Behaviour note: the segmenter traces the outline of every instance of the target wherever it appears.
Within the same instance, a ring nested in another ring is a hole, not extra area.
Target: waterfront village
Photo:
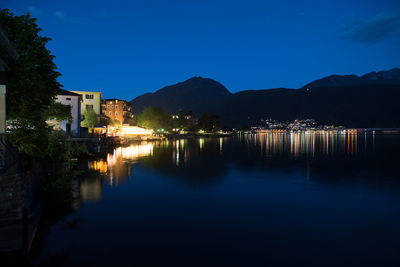
[[[149,136],[153,134],[153,130],[131,125],[134,123],[132,110],[132,106],[128,101],[117,99],[102,99],[102,93],[91,91],[69,91],[61,89],[56,97],[56,102],[70,106],[72,120],[62,120],[64,121],[51,120],[47,121],[56,129],[61,129],[74,138],[85,138],[91,135],[121,136],[126,135],[140,135]]]
[[[291,122],[283,122],[272,119],[261,119],[258,125],[244,129],[222,129],[219,125],[217,116],[213,115],[215,119],[210,119],[209,126],[202,127],[199,123],[199,119],[195,117],[193,113],[180,111],[175,114],[165,114],[164,120],[168,121],[167,127],[142,127],[138,126],[138,119],[133,113],[133,109],[132,104],[125,100],[113,98],[104,99],[101,91],[80,91],[59,89],[55,101],[70,108],[71,114],[71,119],[62,121],[54,119],[45,121],[56,130],[63,130],[69,136],[71,140],[81,141],[92,137],[101,138],[122,139],[126,141],[157,140],[163,139],[167,137],[174,137],[194,135],[198,136],[217,135],[229,135],[236,132],[255,133],[269,132],[300,131],[335,131],[336,133],[355,132],[355,129],[347,129],[343,126],[325,125],[320,125],[313,119],[296,119]]]
[[[63,130],[73,138],[103,137],[118,137],[129,138],[135,140],[160,139],[167,135],[186,135],[190,134],[205,135],[213,134],[226,135],[239,131],[236,129],[231,129],[222,131],[218,124],[217,119],[208,131],[198,126],[198,119],[194,116],[192,112],[185,113],[181,111],[177,114],[168,115],[165,119],[173,122],[171,127],[159,128],[155,129],[142,127],[137,126],[137,119],[133,113],[133,107],[128,101],[114,98],[108,99],[102,99],[102,92],[96,91],[69,91],[60,89],[55,101],[65,105],[70,106],[72,120],[65,120],[61,121],[53,120],[48,120],[47,123],[53,126],[54,129]],[[258,126],[250,127],[250,132],[277,131],[307,131],[311,130],[316,131],[338,131],[346,129],[342,126],[334,126],[320,125],[313,119],[297,119],[292,122],[282,122],[271,119],[262,119]],[[87,119],[92,116],[94,116],[92,124],[88,124]]]
[[[287,131],[336,131],[339,133],[345,130],[345,126],[326,125],[322,125],[317,122],[313,119],[296,119],[292,122],[283,122],[271,119],[261,119],[258,127],[251,127],[252,131],[255,132],[272,131],[276,130]]]
[[[180,111],[176,114],[169,115],[159,108],[148,108],[160,114],[152,115],[164,121],[156,125],[142,120],[139,124],[149,126],[147,127],[138,127],[138,116],[133,115],[133,107],[128,101],[114,98],[110,99],[102,99],[102,92],[96,91],[69,91],[60,89],[55,99],[60,104],[70,107],[72,119],[60,121],[55,119],[46,122],[57,130],[63,130],[74,140],[91,137],[117,137],[134,140],[163,139],[166,134],[187,134],[188,130],[195,131],[199,134],[207,134],[207,132],[216,132],[219,134],[229,134],[218,130],[217,119],[211,122],[211,127],[202,127],[209,130],[199,129],[198,119],[194,117],[193,113]],[[151,114],[145,119],[152,120]],[[146,113],[146,108],[142,113]]]

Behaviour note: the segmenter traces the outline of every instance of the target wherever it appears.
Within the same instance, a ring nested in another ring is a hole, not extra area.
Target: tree
[[[121,127],[122,124],[121,123],[118,119],[113,119],[115,120],[110,120],[110,121],[109,125],[117,128]]]
[[[204,130],[208,132],[214,132],[220,129],[219,122],[219,117],[216,115],[215,114],[203,113],[201,117],[199,118],[198,123],[198,128],[202,130]]]
[[[20,150],[31,155],[40,156],[46,154],[46,146],[50,129],[45,122],[50,108],[54,105],[57,91],[61,86],[57,79],[61,75],[56,70],[57,68],[53,61],[54,57],[46,47],[47,42],[51,39],[39,35],[41,30],[36,23],[36,19],[31,17],[29,13],[26,15],[16,16],[7,9],[0,9],[0,23],[7,34],[10,41],[15,48],[19,56],[17,63],[7,68],[4,72],[0,72],[0,84],[7,84],[7,118],[13,129],[9,136],[11,141],[19,146]]]
[[[188,125],[187,118],[186,120],[185,113],[181,110],[179,110],[178,113],[178,121],[177,119],[178,124],[178,128],[181,129],[186,129]]]
[[[137,126],[137,116],[135,116],[132,118],[126,119],[125,122],[126,123],[130,125],[131,126]]]
[[[98,121],[97,125],[102,126],[102,127],[110,125],[111,121],[112,120],[108,117],[104,115],[100,115],[99,117],[98,115]]]
[[[90,109],[87,109],[84,113],[84,119],[81,124],[84,127],[88,127],[89,129],[93,129],[98,122],[98,120],[97,115],[94,110]]]
[[[179,110],[177,114],[177,118],[173,119],[171,122],[172,128],[177,128],[181,130],[184,130],[188,128],[188,121],[185,116],[185,113],[181,110]]]
[[[71,106],[67,105],[64,105],[60,103],[57,102],[52,105],[46,111],[46,119],[54,119],[60,121],[68,120],[68,121],[72,122]]]
[[[156,130],[159,129],[168,129],[170,126],[170,119],[168,114],[164,112],[163,108],[157,107],[146,107],[141,114],[138,115],[138,117],[137,121],[139,126]]]

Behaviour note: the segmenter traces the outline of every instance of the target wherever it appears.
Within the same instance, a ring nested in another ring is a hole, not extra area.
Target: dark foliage
[[[36,23],[36,19],[27,14],[27,15],[16,16],[6,9],[0,9],[0,23],[8,35],[9,40],[15,48],[19,56],[17,63],[7,68],[4,72],[0,72],[0,84],[7,84],[7,118],[9,122],[13,127],[10,137],[11,141],[19,146],[20,150],[28,154],[36,156],[42,156],[46,154],[45,150],[49,132],[49,129],[46,123],[46,117],[49,113],[49,109],[54,103],[54,98],[58,90],[61,86],[56,79],[61,75],[56,70],[57,68],[53,61],[54,57],[46,47],[47,42],[51,39],[39,35],[41,30]],[[61,114],[57,111],[57,116]]]
[[[202,130],[203,130],[207,132],[214,132],[220,130],[219,121],[219,117],[216,115],[215,114],[203,113],[201,117],[199,118],[197,127]]]
[[[166,129],[170,128],[170,117],[162,108],[158,107],[146,107],[141,114],[139,114],[137,118],[137,122],[139,126],[156,130],[159,129]]]

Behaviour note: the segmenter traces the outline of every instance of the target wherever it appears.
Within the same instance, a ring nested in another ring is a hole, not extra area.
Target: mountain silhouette
[[[400,84],[400,68],[394,68],[388,71],[372,72],[361,76],[353,75],[333,75],[320,79],[314,81],[302,87],[304,88],[312,88],[335,87],[351,86],[366,85],[371,85],[376,84],[374,85],[393,84]]]
[[[172,113],[181,110],[187,111],[192,110],[198,112],[218,112],[219,110],[220,101],[222,101],[231,94],[223,85],[218,82],[208,78],[194,77],[182,82],[171,86],[167,86],[153,93],[147,93],[138,97],[131,101],[133,108],[133,112],[136,114],[140,113],[145,107],[152,106],[162,107],[166,111]]]
[[[195,115],[200,116],[202,112],[211,112],[220,116],[223,125],[234,127],[246,126],[259,124],[260,120],[270,118],[282,121],[291,121],[295,119],[313,118],[324,124],[342,125],[350,127],[400,127],[400,107],[399,103],[400,97],[400,69],[396,68],[388,71],[372,72],[361,76],[351,75],[332,75],[312,82],[298,89],[281,88],[260,90],[246,90],[232,94],[221,84],[211,79],[195,77],[175,85],[165,87],[153,93],[148,93],[131,100],[135,114],[139,114],[146,106],[158,106],[170,113],[174,113],[180,110],[193,111]]]

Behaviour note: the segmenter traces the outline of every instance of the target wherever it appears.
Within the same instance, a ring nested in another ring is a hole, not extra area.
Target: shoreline
[[[264,129],[252,131],[246,131],[241,133],[249,133],[253,134],[264,133],[302,133],[323,134],[327,134],[325,133],[332,134],[400,134],[400,128],[345,128],[341,129],[293,129],[295,130],[287,129]]]

